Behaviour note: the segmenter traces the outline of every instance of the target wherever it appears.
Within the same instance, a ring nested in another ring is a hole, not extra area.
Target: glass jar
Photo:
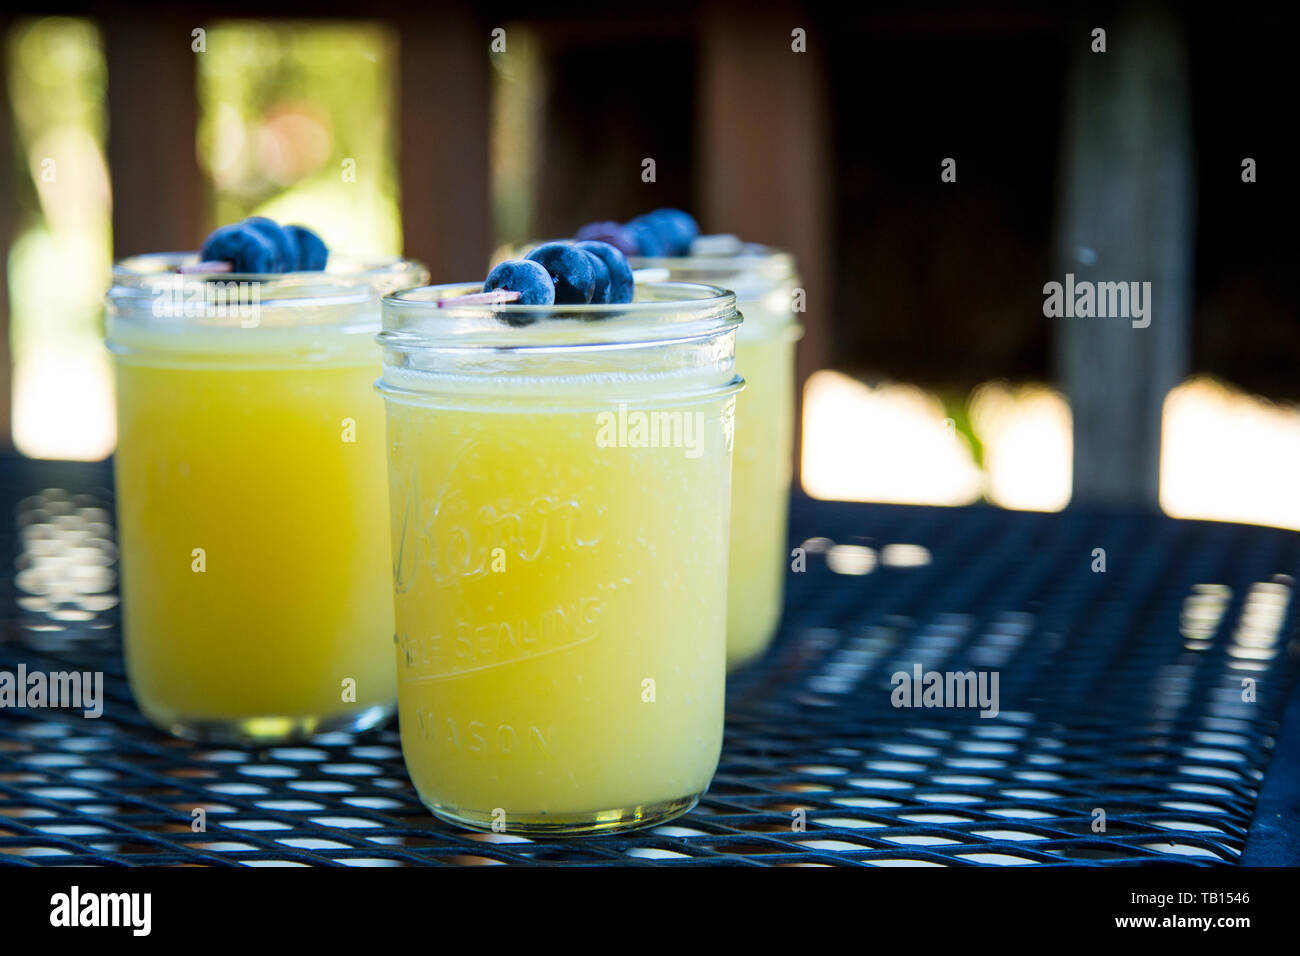
[[[795,404],[795,345],[802,333],[792,303],[798,281],[792,256],[758,244],[746,244],[739,254],[665,258],[632,258],[634,269],[662,269],[673,280],[711,284],[734,291],[743,320],[736,347],[736,365],[747,384],[737,403],[733,480],[728,612],[728,666],[733,669],[760,656],[772,642],[781,618],[785,577],[789,563],[787,527],[792,465]]]
[[[330,252],[323,275],[364,282],[372,286],[380,296],[399,290],[425,285],[429,280],[429,273],[426,267],[418,261],[395,256],[361,256]],[[192,266],[200,260],[197,252],[174,252],[136,255],[119,261],[113,267],[113,285],[137,285],[176,273],[179,268]],[[287,273],[284,275],[322,275],[318,273]]]
[[[372,340],[379,326],[378,292],[368,279],[306,272],[272,276],[177,275],[165,256],[130,259],[120,264],[107,299],[107,336],[116,371],[118,438],[115,467],[126,661],[131,688],[142,711],[159,728],[190,739],[247,744],[273,744],[332,729],[362,729],[383,720],[395,708],[391,583],[388,578],[387,489],[382,401],[372,391],[378,368]]]
[[[733,413],[740,382],[733,367],[738,318],[733,295],[701,284],[639,285],[633,304],[570,306],[437,305],[476,286],[440,286],[385,297],[381,388],[387,407],[400,721],[404,759],[420,797],[436,816],[461,826],[536,834],[600,832],[655,824],[688,811],[708,787],[720,753],[724,713],[726,588]]]

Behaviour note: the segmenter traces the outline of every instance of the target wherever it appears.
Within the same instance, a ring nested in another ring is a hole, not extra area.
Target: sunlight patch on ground
[[[1068,404],[1060,392],[1039,384],[984,383],[972,392],[968,405],[973,431],[983,446],[983,469],[977,466],[966,438],[954,428],[938,398],[914,386],[893,383],[871,386],[836,371],[819,371],[810,377],[804,395],[803,487],[810,496],[827,499],[953,505],[984,499],[1010,509],[1055,511],[1069,504],[1072,479],[1072,423]],[[1300,408],[1272,403],[1200,376],[1171,391],[1165,402],[1160,477],[1160,507],[1175,517],[1243,522],[1300,529]]]
[[[937,398],[914,386],[888,383],[874,388],[838,372],[823,370],[811,375],[805,390],[802,472],[805,490],[815,498],[956,505],[978,501],[983,480],[964,437],[945,421],[943,406]]]
[[[1163,442],[1160,472],[1160,502],[1162,509],[1172,516],[1272,525],[1300,529],[1300,408],[1271,403],[1205,378],[1196,378],[1172,390],[1164,401]]]

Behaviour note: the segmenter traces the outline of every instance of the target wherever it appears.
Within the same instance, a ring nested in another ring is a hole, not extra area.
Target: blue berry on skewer
[[[527,254],[526,258],[541,265],[553,280],[555,288],[554,304],[562,305],[591,303],[595,285],[595,272],[589,255],[568,242],[548,242],[537,247]]]
[[[294,241],[297,249],[297,261],[289,268],[296,271],[321,271],[325,269],[328,258],[328,248],[316,233],[302,225],[288,225],[283,228]]]
[[[593,272],[594,279],[592,296],[590,300],[592,304],[605,304],[610,302],[611,284],[611,277],[609,269],[604,260],[587,250],[581,250],[589,259]],[[575,243],[575,247],[582,248]]]
[[[483,286],[483,293],[502,291],[519,293],[516,304],[527,305],[554,305],[556,288],[549,272],[539,262],[528,259],[510,259],[502,262],[492,269]]]
[[[258,230],[245,223],[238,223],[218,228],[205,239],[200,251],[200,262],[194,271],[220,271],[211,267],[220,263],[227,263],[230,272],[245,274],[262,274],[274,272],[278,252],[270,241]]]
[[[244,224],[260,233],[275,249],[275,258],[270,272],[281,273],[294,269],[298,260],[298,249],[295,239],[281,225],[266,217],[255,216],[244,219]]]
[[[595,257],[604,264],[609,273],[608,296],[604,301],[615,304],[632,302],[634,292],[634,280],[632,271],[623,252],[610,243],[593,240],[587,240],[574,243],[577,248]]]
[[[683,256],[689,253],[692,242],[700,233],[699,227],[694,218],[682,210],[670,208],[662,208],[635,218],[629,223],[629,227],[642,225],[655,234],[664,250],[663,255],[670,256]]]
[[[646,258],[657,258],[669,255],[668,249],[660,235],[651,223],[644,221],[643,217],[638,217],[627,224],[625,228],[635,243],[635,250],[630,254]]]
[[[684,210],[672,208],[661,208],[652,213],[659,221],[663,230],[671,233],[674,237],[672,245],[674,255],[684,256],[689,254],[693,241],[702,233],[695,218]]]
[[[613,246],[625,255],[636,255],[639,250],[634,236],[630,234],[625,226],[616,222],[604,221],[585,225],[579,229],[575,235],[575,241],[600,241]]]

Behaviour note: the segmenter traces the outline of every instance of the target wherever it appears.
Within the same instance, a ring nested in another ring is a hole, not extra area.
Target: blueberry
[[[628,225],[643,224],[656,234],[665,250],[666,256],[686,256],[689,252],[691,243],[700,233],[699,226],[691,215],[679,209],[661,208],[632,220]]]
[[[229,262],[233,273],[250,274],[263,274],[277,271],[274,267],[277,255],[276,249],[263,234],[245,223],[238,223],[218,228],[205,239],[200,251],[200,260]]]
[[[581,251],[588,256],[592,267],[594,280],[592,296],[590,300],[592,304],[605,304],[610,302],[611,286],[611,278],[610,271],[603,259],[586,250]]]
[[[554,304],[560,305],[591,303],[595,284],[595,274],[589,255],[568,242],[549,242],[541,245],[529,252],[526,258],[540,264],[552,278],[555,288]]]
[[[668,254],[667,248],[659,234],[652,225],[639,218],[629,222],[625,228],[635,243],[635,248],[632,255],[648,258],[662,257]]]
[[[271,243],[276,253],[273,268],[269,271],[278,273],[290,271],[295,267],[298,259],[298,250],[295,238],[276,222],[265,217],[255,216],[244,220],[245,225],[257,231]]]
[[[538,262],[525,259],[510,259],[502,262],[492,269],[483,286],[483,292],[499,290],[516,291],[522,294],[516,304],[529,305],[552,305],[555,300],[555,285],[548,271]]]
[[[296,263],[291,267],[291,271],[321,271],[325,269],[328,257],[328,248],[318,235],[306,227],[298,225],[289,225],[284,227],[285,232],[294,240],[297,250]]]
[[[662,208],[651,213],[660,222],[662,231],[671,233],[674,237],[672,247],[674,255],[684,256],[689,254],[692,243],[701,233],[698,223],[690,214],[680,209]]]
[[[587,224],[581,227],[575,235],[575,241],[597,241],[607,243],[613,246],[625,255],[636,255],[638,247],[634,236],[630,234],[626,227],[616,222],[608,221]]]
[[[609,289],[608,298],[602,301],[613,303],[627,303],[632,301],[634,290],[634,280],[632,271],[623,252],[610,243],[593,240],[575,242],[576,247],[597,258],[607,268],[609,276]]]

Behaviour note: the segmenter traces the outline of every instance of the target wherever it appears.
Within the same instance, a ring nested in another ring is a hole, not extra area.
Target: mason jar
[[[429,281],[429,271],[420,261],[389,255],[360,255],[341,253],[330,251],[324,272],[283,274],[288,276],[306,275],[325,276],[370,284],[381,297],[391,292],[424,285]],[[200,261],[198,252],[168,252],[137,255],[120,260],[112,266],[113,285],[138,285],[176,274],[179,269],[193,266]],[[220,279],[222,275],[214,274],[214,279]]]
[[[118,445],[114,460],[127,672],[136,703],[154,725],[178,736],[217,742],[269,745],[332,729],[360,730],[382,721],[395,707],[396,688],[391,656],[393,625],[387,537],[387,491],[382,403],[372,389],[379,367],[372,340],[379,327],[379,288],[424,275],[423,266],[392,260],[377,275],[306,272],[266,276],[176,274],[181,254],[137,257],[118,263],[107,299],[107,337],[116,375]]]
[[[737,400],[733,486],[727,641],[729,669],[758,658],[772,642],[781,619],[785,579],[791,561],[787,547],[788,502],[791,488],[795,402],[795,346],[803,331],[797,321],[797,276],[791,255],[759,244],[745,244],[738,254],[663,258],[631,258],[634,269],[665,270],[670,279],[711,284],[734,291],[743,320],[736,347],[736,365],[747,386]]]
[[[601,832],[655,824],[690,810],[708,786],[720,754],[724,706],[728,537],[734,408],[741,381],[735,373],[734,346],[740,320],[732,294],[697,283],[639,285],[632,304],[567,306],[457,305],[455,297],[477,286],[438,286],[385,297],[381,391],[386,399],[401,738],[406,765],[421,799],[440,818],[465,827],[537,834]]]

